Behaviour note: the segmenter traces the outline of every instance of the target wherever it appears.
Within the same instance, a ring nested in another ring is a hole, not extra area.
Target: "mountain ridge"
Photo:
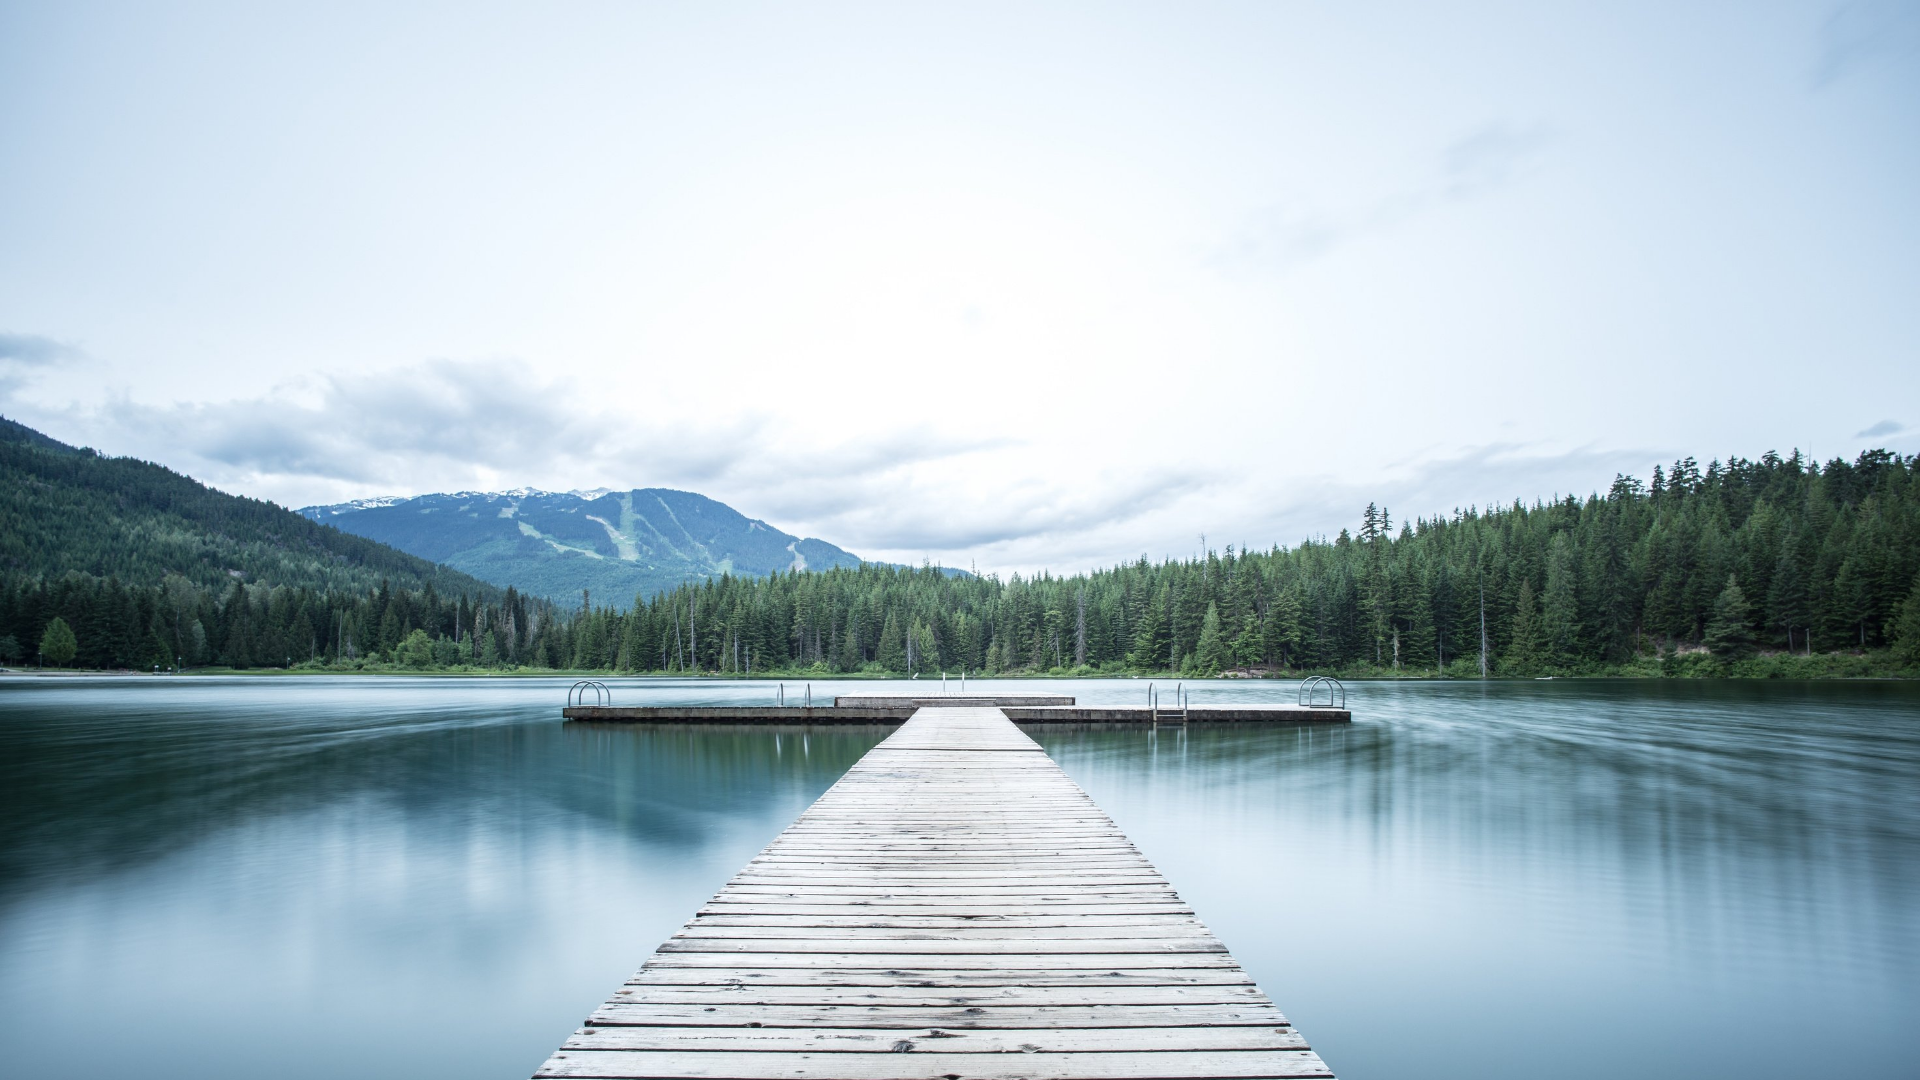
[[[575,598],[585,591],[609,598],[647,597],[682,584],[727,574],[762,576],[775,572],[860,566],[862,559],[824,540],[793,535],[701,494],[668,488],[576,489],[565,493],[524,486],[504,491],[468,491],[380,497],[300,508],[302,517],[450,566],[486,581],[558,600]]]

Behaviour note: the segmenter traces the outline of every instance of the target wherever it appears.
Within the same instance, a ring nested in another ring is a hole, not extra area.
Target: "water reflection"
[[[310,1076],[525,1076],[661,939],[886,732],[882,729],[566,727],[556,721],[564,684],[274,680],[76,683],[0,683],[0,1074]]]
[[[1619,1071],[1622,1038],[1632,1043],[1633,1069],[1666,1076],[1747,1076],[1775,1066],[1779,1049],[1754,1036],[1761,1018],[1791,1016],[1821,1059],[1855,1075],[1912,1076],[1920,1063],[1898,1032],[1920,1003],[1920,700],[1913,688],[1556,684],[1360,686],[1353,727],[1277,730],[1241,725],[1147,732],[1038,731],[1043,743],[1164,869],[1344,1075],[1604,1075]],[[1474,1052],[1457,1058],[1434,1053],[1468,1033]]]
[[[1038,737],[1155,860],[1346,1077],[1501,1076],[1739,1076],[1777,1069],[1789,1032],[1796,1055],[1852,1076],[1910,1076],[1920,1071],[1901,1034],[1920,996],[1920,687],[1892,685],[1554,683],[1354,685],[1352,726],[1036,730]],[[564,726],[554,719],[564,680],[0,680],[0,1074],[523,1076],[650,950],[876,740],[886,729]],[[767,703],[774,686],[685,680],[613,680],[619,702]],[[1008,684],[1119,704],[1143,700],[1146,681]],[[1189,684],[1194,703],[1284,698],[1290,685]],[[816,701],[850,684],[814,683]]]

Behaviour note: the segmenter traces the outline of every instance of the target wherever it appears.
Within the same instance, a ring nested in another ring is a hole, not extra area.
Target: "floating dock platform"
[[[1168,724],[1222,722],[1350,723],[1352,713],[1344,707],[1315,707],[1286,704],[1192,705],[1185,708],[1109,705],[1079,705],[1069,695],[1033,694],[978,696],[839,695],[831,706],[643,706],[575,705],[562,709],[565,720],[591,722],[815,724],[903,724],[920,708],[998,708],[1015,723],[1133,724]]]
[[[1152,1080],[1332,1077],[1324,1062],[1129,839],[1001,708],[924,707],[870,752],[703,907],[540,1068],[536,1077],[686,1080]]]

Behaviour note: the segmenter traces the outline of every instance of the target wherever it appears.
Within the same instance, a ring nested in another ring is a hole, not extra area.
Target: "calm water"
[[[1351,727],[1037,732],[1047,747],[1144,848],[1344,1077],[1744,1076],[1787,1069],[1863,1077],[1920,1076],[1920,1052],[1906,1031],[1920,1014],[1920,685],[1531,683],[1356,685]],[[881,736],[882,729],[578,728],[556,721],[564,680],[0,680],[0,1075],[523,1077],[663,938]],[[769,701],[767,683],[615,682],[621,703]],[[1021,684],[1101,701],[1141,701],[1145,683]],[[1291,685],[1218,683],[1195,687],[1192,700],[1277,699]]]

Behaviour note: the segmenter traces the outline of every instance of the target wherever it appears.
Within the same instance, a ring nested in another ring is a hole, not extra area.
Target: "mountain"
[[[0,575],[54,580],[70,572],[150,586],[175,573],[201,586],[225,588],[235,581],[350,592],[372,591],[384,581],[403,589],[417,590],[431,584],[440,595],[496,598],[501,591],[473,577],[367,539],[326,528],[294,512],[265,501],[223,493],[159,465],[71,446],[0,416]]]
[[[697,493],[646,487],[618,492],[605,490],[558,493],[527,489],[489,493],[430,494],[411,498],[383,498],[301,509],[304,517],[461,570],[487,581],[562,601],[575,600],[584,588],[605,601],[625,604],[691,580],[721,575],[764,576],[775,571],[860,566],[860,558],[823,540],[796,537]]]

